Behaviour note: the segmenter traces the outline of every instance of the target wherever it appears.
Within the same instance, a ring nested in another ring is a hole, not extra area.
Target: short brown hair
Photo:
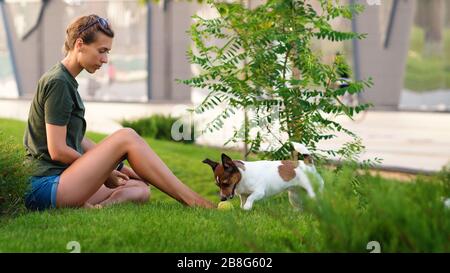
[[[109,23],[106,28],[102,27],[99,23],[95,22],[98,21],[100,16],[93,14],[86,16],[82,16],[76,19],[71,23],[69,25],[66,30],[66,36],[63,48],[64,55],[67,55],[69,51],[73,49],[76,39],[81,38],[85,44],[89,44],[95,42],[96,38],[96,34],[100,31],[109,37],[114,38],[114,33]]]

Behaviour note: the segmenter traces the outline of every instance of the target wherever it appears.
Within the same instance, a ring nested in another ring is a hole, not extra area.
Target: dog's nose
[[[221,196],[221,201],[226,201],[228,198],[225,196]]]

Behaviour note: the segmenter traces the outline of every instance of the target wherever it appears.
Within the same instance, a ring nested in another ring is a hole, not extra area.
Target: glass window
[[[92,14],[97,14],[108,19],[115,33],[115,37],[120,37],[120,39],[114,39],[113,46],[110,55],[108,55],[109,64],[104,64],[100,70],[93,74],[83,71],[77,78],[80,94],[84,99],[100,101],[124,101],[143,102],[147,101],[147,69],[146,65],[147,59],[146,50],[147,42],[146,28],[147,20],[147,8],[138,1],[88,1],[84,2],[80,5],[69,1],[65,1],[66,5],[64,12],[64,22],[67,26],[77,15]]]
[[[5,1],[8,5],[8,8],[11,13],[13,19],[12,26],[16,33],[18,37],[22,38],[25,35],[36,25],[41,7],[43,5],[42,1],[38,0],[7,0]]]
[[[11,55],[10,54],[7,39],[7,35],[4,23],[4,19],[2,14],[0,11],[0,98],[18,98],[18,92],[13,70]]]
[[[450,0],[417,0],[416,12],[411,32],[407,63],[405,74],[404,83],[400,104],[400,108],[405,109],[440,111],[446,111],[450,110]]]

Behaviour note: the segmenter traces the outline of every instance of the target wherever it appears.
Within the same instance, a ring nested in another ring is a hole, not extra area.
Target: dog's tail
[[[299,153],[303,155],[311,155],[310,151],[307,149],[305,145],[300,143],[294,142],[292,142],[294,149]]]
[[[304,160],[305,163],[309,164],[313,164],[313,159],[311,155],[311,152],[307,149],[305,145],[300,143],[294,142],[292,142],[295,152],[296,151],[303,156]]]
[[[319,188],[321,192],[324,186],[324,182],[322,178],[315,168],[312,154],[306,147],[306,146],[300,143],[295,142],[291,142],[295,150],[296,151],[303,156],[303,160],[305,164],[309,165],[314,170],[313,174],[316,178],[319,183]]]

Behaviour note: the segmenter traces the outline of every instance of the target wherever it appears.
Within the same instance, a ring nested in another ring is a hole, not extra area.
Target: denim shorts
[[[26,193],[25,198],[25,205],[27,209],[32,210],[39,210],[39,211],[51,208],[56,208],[56,195],[60,177],[58,174],[53,176],[33,176],[29,179],[31,186],[30,190]]]

